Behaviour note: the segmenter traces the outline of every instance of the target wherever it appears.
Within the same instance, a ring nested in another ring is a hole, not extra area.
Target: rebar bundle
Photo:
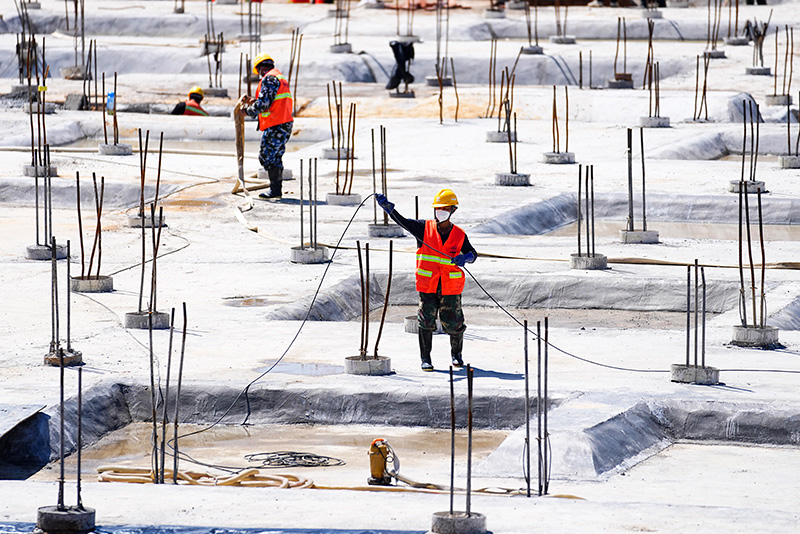
[[[697,121],[701,120],[701,115],[705,116],[702,120],[708,121],[707,92],[707,87],[708,73],[710,62],[710,58],[707,54],[703,56],[703,78],[702,89],[701,91],[699,83],[700,73],[700,57],[699,54],[696,58],[696,81],[693,120]],[[699,108],[698,105],[698,97],[699,99]]]
[[[386,150],[386,128],[381,125],[379,132],[380,140],[379,138],[380,145],[379,149],[380,155],[380,190],[378,186],[376,179],[375,150],[375,143],[374,128],[371,132],[372,144],[372,166],[373,188],[373,194],[380,192],[384,195],[388,195],[387,167]],[[373,198],[374,218],[374,224],[378,224],[377,213],[377,202]],[[386,212],[382,210],[383,216],[383,224],[387,226],[389,217]]]
[[[584,256],[581,240],[582,228],[582,220],[585,220],[586,234],[586,257],[595,257],[595,227],[594,204],[593,165],[587,165],[584,173],[584,166],[579,164],[577,203],[577,230],[578,256]],[[582,190],[582,174],[584,174],[583,179],[585,186],[585,194]],[[585,215],[582,215],[582,209],[585,210]],[[585,206],[582,208],[582,202]]]
[[[308,215],[309,237],[308,248],[317,249],[317,169],[317,159],[308,159]],[[304,238],[304,229],[305,225],[304,212],[304,169],[303,162],[301,159],[300,178],[300,250],[306,249],[306,244]]]
[[[529,46],[539,46],[538,33],[538,0],[533,0],[534,11],[533,24],[531,21],[531,13],[529,0],[524,0],[523,4],[528,42]]]
[[[204,37],[204,56],[206,54],[209,80],[209,88],[222,88],[222,57],[224,50],[224,36],[222,32],[215,37],[212,35],[206,34]],[[211,60],[212,54],[214,61],[214,67],[212,72]]]
[[[553,88],[552,125],[553,153],[560,153],[560,134],[558,114],[557,103],[557,92],[555,84]],[[565,136],[565,152],[569,152],[569,107],[568,86],[564,85],[565,101],[565,111],[564,115],[565,119],[565,126],[564,130]]]
[[[706,281],[704,271],[704,267],[700,267],[697,259],[694,259],[694,293],[692,293],[692,266],[687,264],[687,288],[686,345],[686,366],[705,367],[706,325]],[[693,365],[690,362],[692,339],[692,314],[694,319],[694,352]],[[692,306],[692,295],[694,295],[694,305]],[[700,302],[700,294],[702,294],[702,306]]]
[[[299,77],[300,65],[300,58],[303,36],[299,28],[295,28],[292,33],[292,37],[290,53],[289,68],[287,79],[287,83],[292,87],[293,115],[297,115],[297,85]]]
[[[335,0],[335,13],[334,36],[334,44],[337,45],[346,44],[348,41],[349,21],[350,11],[350,0]]]

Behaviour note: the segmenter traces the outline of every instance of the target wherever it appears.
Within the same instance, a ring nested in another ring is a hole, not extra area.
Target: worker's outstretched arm
[[[261,83],[261,88],[259,93],[254,100],[245,110],[248,115],[255,118],[261,113],[269,110],[273,103],[278,91],[280,84],[279,78],[273,76],[266,76]]]

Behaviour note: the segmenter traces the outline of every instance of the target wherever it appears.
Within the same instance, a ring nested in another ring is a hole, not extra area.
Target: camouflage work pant
[[[271,127],[263,131],[259,154],[259,161],[266,171],[271,167],[276,167],[283,170],[282,156],[285,152],[286,145],[291,135],[293,122],[289,122]]]
[[[448,334],[453,335],[462,334],[466,329],[464,317],[461,304],[461,295],[441,295],[441,285],[437,288],[437,293],[419,293],[420,298],[417,316],[419,328],[432,331],[436,329],[436,319],[438,314],[440,320],[444,331]]]

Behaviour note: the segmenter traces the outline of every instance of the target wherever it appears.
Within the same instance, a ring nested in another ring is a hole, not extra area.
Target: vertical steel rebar
[[[591,239],[591,256],[594,257],[596,256],[595,249],[595,224],[594,201],[593,170],[593,165],[589,166],[590,172],[590,205]]]
[[[690,365],[691,319],[691,266],[687,264],[687,292],[686,315],[686,367]]]
[[[642,168],[642,229],[645,233],[647,230],[646,207],[646,176],[645,159],[644,136],[644,128],[640,128],[640,145]]]
[[[586,235],[587,257],[591,256],[590,252],[591,248],[591,225],[590,223],[592,216],[590,209],[590,199],[589,176],[589,165],[587,165],[584,170],[585,190],[585,197],[584,201],[586,213]]]
[[[549,447],[548,413],[549,409],[548,379],[549,371],[548,355],[549,337],[549,319],[545,315],[544,322],[543,364],[543,436],[544,440],[543,463],[544,472],[543,481],[543,491],[546,495],[549,490],[549,485],[550,471],[549,464],[550,460]]]
[[[529,377],[528,333],[528,321],[524,320],[523,328],[524,342],[524,364],[525,386],[525,407],[524,411],[525,415],[525,466],[526,496],[531,497],[531,470],[530,463],[531,459],[530,442],[530,412]]]
[[[64,375],[65,369],[63,352],[60,347],[56,349],[58,354],[60,371],[60,391],[59,414],[59,468],[58,491],[58,500],[57,509],[61,511],[65,510],[64,499],[65,471],[64,466],[65,449],[64,445],[65,437],[65,426],[64,422],[65,414],[64,387]],[[52,241],[53,250],[52,255],[55,263],[55,237]]]
[[[707,300],[706,281],[704,271],[704,267],[700,267],[700,272],[702,283],[702,328],[701,351],[701,364],[704,369],[705,367],[705,359],[706,337],[706,306]]]
[[[632,150],[632,128],[627,128],[627,158],[628,180],[628,213],[627,228],[629,232],[633,232],[635,228],[634,220],[633,191]]]
[[[163,410],[162,409],[161,455],[160,462],[162,467],[160,472],[159,483],[164,485],[165,481],[166,440],[168,417],[168,408],[170,387],[171,364],[174,328],[175,309],[171,308],[170,325],[167,360],[167,367],[165,391]]]
[[[466,513],[468,517],[471,515],[471,487],[472,465],[473,422],[473,394],[474,372],[470,364],[467,364],[468,407],[468,429],[467,464],[466,499]]]
[[[581,216],[582,210],[581,206],[582,194],[582,183],[583,173],[582,168],[583,168],[582,164],[579,164],[578,182],[577,201],[577,230],[578,252],[579,258],[582,254],[581,241]]]
[[[754,325],[758,324],[762,330],[765,326],[766,312],[765,287],[765,251],[763,225],[762,208],[762,202],[761,198],[762,192],[760,186],[757,191],[758,218],[759,234],[759,239],[761,254],[761,269],[760,292],[760,318],[757,324],[754,317]]]
[[[159,484],[160,476],[158,450],[158,436],[157,432],[158,426],[156,407],[155,376],[155,359],[153,347],[153,309],[148,312],[148,327],[150,374],[150,394],[151,406],[152,428],[151,441],[152,445],[151,462],[152,477],[155,484]]]
[[[366,288],[365,293],[365,337],[363,351],[363,356],[366,356],[369,342],[370,302],[370,268],[369,247],[369,243],[365,243],[365,275],[366,280],[365,287]]]
[[[300,164],[300,178],[299,182],[300,190],[300,242],[300,252],[304,249],[304,195],[303,189],[304,177],[304,165],[301,157]]]
[[[173,449],[174,453],[173,462],[173,484],[177,484],[177,479],[179,463],[179,443],[178,439],[179,415],[184,358],[187,327],[187,318],[186,303],[182,302],[183,312],[183,323],[181,347],[181,351],[179,363],[178,378],[178,382],[176,394],[175,407]]]
[[[375,344],[374,354],[374,358],[378,359],[378,347],[381,337],[389,304],[389,300],[391,288],[393,264],[392,266],[393,258],[393,241],[389,240],[389,263],[387,285],[383,308],[380,322]]]
[[[365,282],[361,246],[360,241],[356,240],[360,280],[361,298],[361,322],[359,356],[364,360],[366,355],[365,330],[365,324],[367,320],[366,314],[365,293]]]
[[[537,332],[536,336],[537,342],[537,436],[538,458],[537,467],[538,475],[538,495],[541,496],[543,492],[543,453],[542,430],[542,392],[541,388],[542,384],[542,348],[541,321],[537,321]]]
[[[698,260],[695,258],[694,265],[694,366],[697,367],[698,363],[699,341],[699,269]]]
[[[376,171],[375,156],[375,144],[374,127],[371,131],[371,145],[372,167],[373,194],[377,193]],[[373,196],[373,224],[377,224],[377,200]]]
[[[82,367],[78,366],[78,382],[77,415],[77,462],[76,471],[77,469],[76,484],[77,497],[76,504],[78,509],[83,511],[84,507],[82,501],[81,473],[82,467]]]
[[[71,245],[70,240],[67,240],[66,247],[66,289],[67,293],[66,300],[66,337],[67,351],[71,352],[71,268],[70,264],[71,258]]]
[[[452,516],[454,512],[454,479],[455,457],[455,442],[456,420],[454,384],[453,367],[451,365],[449,369],[450,399],[451,432],[450,441],[450,470],[449,505],[450,515]]]

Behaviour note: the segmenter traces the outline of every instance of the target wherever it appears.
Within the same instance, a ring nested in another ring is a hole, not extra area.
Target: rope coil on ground
[[[303,489],[315,487],[311,479],[290,474],[263,474],[257,469],[247,469],[235,474],[225,474],[217,475],[203,472],[178,470],[177,477],[179,485],[222,486],[266,487],[289,489]],[[155,475],[152,469],[126,466],[113,465],[98,467],[98,482],[120,482],[144,484],[149,483],[154,483]],[[164,479],[171,479],[173,475],[172,469],[165,469]]]

